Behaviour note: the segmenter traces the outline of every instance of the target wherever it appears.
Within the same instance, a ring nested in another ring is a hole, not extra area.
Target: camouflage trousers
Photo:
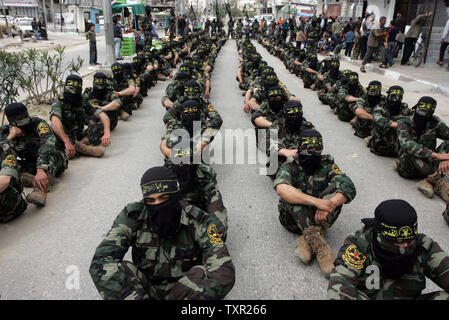
[[[60,151],[56,149],[47,152],[48,161],[47,166],[48,166],[47,173],[52,175],[56,177],[60,176],[68,167],[69,160],[65,152],[66,151]],[[29,160],[18,160],[18,165],[21,173],[29,173],[35,175],[37,171],[36,164],[37,159],[31,159]]]
[[[148,91],[151,86],[152,77],[153,77],[152,73],[148,72],[144,73],[139,76],[141,80],[140,93],[141,96],[142,94],[142,97],[146,97],[148,95]]]
[[[310,88],[313,83],[315,83],[315,82],[317,78],[316,74],[307,72],[305,71],[302,78],[303,80],[304,88]]]
[[[127,281],[124,283],[117,283],[120,288],[120,293],[125,300],[183,300],[194,299],[196,295],[201,293],[205,290],[199,288],[196,284],[201,282],[205,276],[204,271],[200,268],[192,268],[182,277],[173,281],[163,281],[159,279],[151,280],[140,270],[132,263],[127,261],[122,261],[119,266],[119,269],[127,275]],[[219,299],[222,297],[217,294],[215,299]],[[214,287],[209,289],[213,291]]]
[[[318,49],[318,43],[319,39],[318,38],[316,39],[308,39],[307,41],[306,48],[306,52],[309,53],[317,53]]]
[[[10,183],[7,189],[0,193],[0,223],[6,223],[18,217],[24,212],[28,205],[24,198],[22,194],[23,187],[20,181],[17,181],[17,179],[11,176]]]
[[[133,99],[132,96],[123,96],[125,97],[121,97],[121,103],[120,109],[121,109],[130,115],[132,115],[133,108],[132,107],[133,103]]]
[[[318,225],[315,221],[315,214],[317,209],[316,207],[301,205],[293,205],[289,203],[282,199],[280,199],[278,206],[280,223],[289,231],[296,234],[300,235],[309,227]],[[336,220],[341,212],[342,206],[339,206],[330,214],[326,217],[327,223],[321,226],[326,228],[331,226]]]
[[[440,161],[432,158],[428,159],[421,159],[413,156],[406,153],[401,153],[399,157],[398,173],[403,177],[409,179],[420,178],[424,178],[428,176],[436,171],[440,162]],[[446,142],[441,143],[439,147],[434,152],[441,153],[449,153],[449,141],[444,141]]]
[[[350,105],[355,104],[355,102],[351,104],[347,103],[343,103],[337,104],[337,111],[338,119],[344,122],[349,122],[353,119],[355,115],[350,106]]]
[[[418,296],[416,300],[449,300],[449,293],[448,293],[444,291],[436,291],[432,292]]]
[[[358,59],[358,58],[360,54],[361,42],[359,41],[355,41],[352,54],[352,59]]]
[[[395,128],[388,128],[382,132],[377,126],[374,126],[372,132],[372,138],[370,142],[370,150],[375,154],[381,156],[389,156],[396,157],[398,152],[397,133]]]
[[[103,125],[99,120],[98,122],[90,123],[88,127],[86,128],[84,132],[84,136],[88,139],[90,145],[96,145],[100,144],[102,136],[104,135],[104,129]],[[111,129],[112,131],[112,126]]]
[[[355,135],[361,138],[365,138],[371,135],[372,125],[372,121],[370,120],[365,119],[361,119],[357,117],[357,119],[355,123],[355,130],[354,135]]]

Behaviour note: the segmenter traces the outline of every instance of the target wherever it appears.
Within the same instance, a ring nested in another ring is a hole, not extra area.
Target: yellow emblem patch
[[[38,127],[39,133],[44,134],[49,132],[50,130],[49,126],[45,123],[40,123]]]
[[[214,112],[215,110],[215,108],[211,105],[213,104],[209,104],[208,107],[209,111]]]
[[[223,239],[222,241],[220,234],[219,236],[218,230],[215,224],[211,224],[208,228],[208,235],[210,239],[210,243],[215,245],[219,244],[223,244]]]
[[[16,167],[16,157],[13,155],[11,154],[7,156],[5,160],[5,164],[10,167]]]
[[[343,173],[342,172],[336,164],[333,164],[331,167],[331,168],[334,173],[339,175]]]
[[[349,266],[357,270],[359,270],[363,268],[366,260],[366,256],[362,253],[359,250],[356,245],[351,245],[346,249],[345,253],[342,258]]]

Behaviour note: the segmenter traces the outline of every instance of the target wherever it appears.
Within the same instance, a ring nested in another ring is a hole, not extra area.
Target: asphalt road
[[[38,209],[31,205],[21,218],[0,227],[0,294],[2,299],[99,299],[98,294],[91,280],[88,270],[95,249],[119,212],[127,203],[141,199],[139,181],[144,171],[150,167],[162,164],[163,157],[159,150],[160,137],[165,133],[162,118],[164,111],[159,101],[168,82],[159,82],[156,87],[151,89],[141,108],[126,122],[121,121],[112,135],[112,144],[102,159],[79,158],[71,162],[69,168],[57,182],[48,197],[46,208]],[[248,155],[246,164],[213,165],[218,175],[218,182],[229,217],[229,230],[227,242],[236,270],[236,282],[227,299],[326,299],[327,281],[321,274],[316,261],[310,266],[303,266],[294,255],[297,237],[284,229],[279,223],[277,208],[278,198],[268,177],[257,174],[260,165],[247,163],[256,156]],[[324,140],[324,152],[332,154],[340,168],[351,177],[357,187],[357,198],[343,208],[342,214],[326,235],[335,255],[347,234],[361,227],[360,218],[373,216],[374,209],[383,200],[397,198],[408,200],[417,209],[419,231],[433,237],[444,249],[449,250],[448,228],[441,216],[445,204],[440,198],[426,199],[416,188],[416,182],[403,179],[393,169],[393,159],[380,157],[370,153],[363,140],[355,136],[349,124],[340,122],[327,106],[322,105],[313,91],[302,89],[302,81],[287,71],[279,60],[257,45],[259,51],[289,89],[302,100],[305,116],[322,133]],[[220,52],[212,76],[211,101],[224,120],[221,132],[227,129],[251,129],[250,115],[243,113],[243,99],[235,78],[238,62],[235,41],[229,40]],[[79,288],[70,289],[73,282],[67,280],[69,276],[77,275],[72,270],[79,270]],[[436,287],[428,282],[430,291]]]

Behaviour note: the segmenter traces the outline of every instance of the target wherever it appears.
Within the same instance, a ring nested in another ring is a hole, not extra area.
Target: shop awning
[[[114,4],[112,7],[112,13],[120,13],[123,7],[131,7],[132,9],[132,13],[135,14],[145,14],[145,9],[143,5],[139,4]]]

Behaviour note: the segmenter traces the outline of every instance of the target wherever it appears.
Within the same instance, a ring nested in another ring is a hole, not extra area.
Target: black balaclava
[[[330,63],[330,75],[333,79],[337,79],[339,74],[339,72],[340,62],[336,59],[332,59]]]
[[[122,66],[122,72],[124,76],[125,77],[130,76],[132,72],[132,64],[128,63],[123,63]]]
[[[176,85],[176,91],[182,95],[184,95],[184,86],[186,82],[190,80],[190,76],[188,73],[180,71],[180,72],[177,73],[175,77]]]
[[[193,124],[194,126],[194,121],[200,121],[200,114],[201,116],[199,102],[196,100],[187,100],[181,104],[181,121],[183,126],[189,133],[191,138],[193,138],[194,133],[193,131],[194,129]]]
[[[426,127],[428,122],[432,119],[437,104],[436,100],[428,96],[424,96],[419,100],[417,105],[414,106],[414,110],[413,122],[416,130],[420,135],[424,131]]]
[[[382,86],[381,82],[377,81],[371,81],[368,86],[367,89],[367,101],[370,106],[371,107],[375,107],[381,100],[382,96],[381,94],[382,90]]]
[[[281,87],[272,87],[268,89],[267,94],[267,99],[271,110],[276,114],[278,114],[282,109],[284,105],[283,95],[284,91]]]
[[[107,91],[106,85],[107,79],[106,75],[103,73],[99,72],[94,75],[93,82],[93,89],[92,93],[95,98],[101,100],[105,98]]]
[[[175,174],[168,168],[164,166],[149,168],[141,178],[141,188],[144,199],[150,195],[158,193],[169,194],[169,199],[157,205],[152,205],[145,203],[148,213],[148,220],[147,222],[152,231],[163,238],[168,237],[174,234],[179,226],[182,210],[178,200],[178,193],[180,190],[180,184]]]
[[[306,59],[307,55],[306,51],[303,49],[301,49],[299,53],[298,59],[301,63],[302,62]]]
[[[187,147],[181,147],[179,142],[174,144],[171,150],[171,156],[172,164],[171,168],[176,175],[180,184],[180,188],[182,192],[189,192],[194,185],[196,178],[196,173],[198,165],[194,163],[193,159],[194,155],[194,151],[193,140],[190,140],[190,145]]]
[[[348,86],[349,92],[351,95],[355,95],[357,92],[358,87],[359,83],[359,78],[357,73],[355,72],[351,72],[348,76],[347,84]]]
[[[122,66],[121,64],[116,62],[111,65],[111,69],[113,74],[113,79],[118,83],[120,83],[124,78]]]
[[[187,63],[183,63],[179,68],[179,71],[182,72],[188,73],[191,76],[192,75],[193,67],[191,64]]]
[[[28,113],[27,107],[22,103],[15,102],[8,104],[5,108],[5,114],[11,126],[17,127],[26,132],[30,132],[32,128],[32,124],[31,119]]]
[[[270,72],[266,72],[263,76],[263,83],[265,90],[267,90],[278,85],[279,84],[279,80],[275,72],[273,71],[268,71]]]
[[[82,78],[79,76],[74,74],[70,74],[66,79],[65,85],[63,93],[64,101],[65,102],[73,106],[80,106],[82,101],[81,98],[83,97],[81,96],[82,90]]]
[[[408,202],[398,199],[382,201],[375,210],[375,218],[362,219],[362,222],[368,227],[373,227],[373,237],[372,242],[376,260],[380,262],[382,274],[386,277],[396,279],[400,277],[412,269],[417,260],[417,240],[418,236],[417,223],[417,214],[414,208]],[[407,247],[394,246],[395,243],[408,243]],[[414,244],[410,243],[414,240]]]
[[[317,24],[317,18],[315,17],[313,17],[311,23],[314,28]]]
[[[303,116],[303,110],[302,105],[299,101],[295,100],[289,100],[285,105],[283,111],[284,109],[285,124],[287,131],[291,132],[295,132],[299,131],[302,122]]]
[[[398,115],[400,112],[404,93],[404,89],[402,87],[398,86],[391,86],[387,92],[387,96],[386,105],[391,115]]]
[[[142,59],[138,56],[137,56],[133,58],[132,68],[137,75],[141,74],[142,70],[143,63]]]
[[[309,65],[311,69],[316,70],[318,69],[318,61],[317,54],[315,53],[309,53],[308,55],[308,59],[310,64]]]
[[[185,95],[188,99],[193,100],[200,101],[201,96],[200,89],[200,85],[194,80],[188,80],[184,85],[184,97]]]
[[[321,134],[317,131],[312,129],[307,129],[302,132],[299,138],[298,151],[297,155],[299,164],[304,170],[308,175],[312,175],[320,168],[321,164],[321,155],[323,148],[323,143]]]

